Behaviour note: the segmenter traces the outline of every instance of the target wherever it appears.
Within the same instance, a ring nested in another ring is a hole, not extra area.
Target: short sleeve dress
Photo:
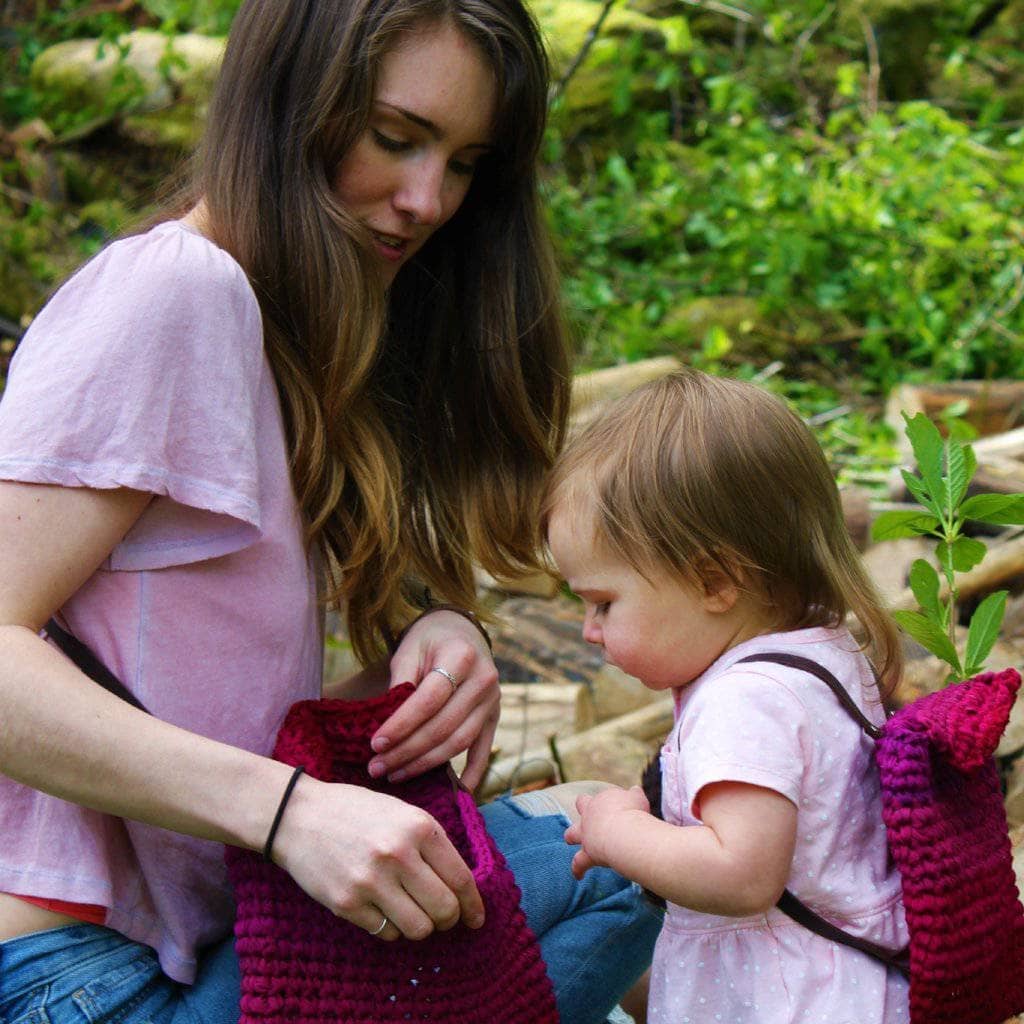
[[[320,695],[322,646],[315,573],[290,480],[279,398],[264,350],[260,309],[246,276],[231,256],[180,222],[172,221],[108,246],[63,286],[36,318],[17,350],[0,407],[0,480],[101,489],[127,486],[153,495],[143,515],[96,573],[59,611],[65,625],[94,651],[156,716],[209,737],[266,755],[290,703]],[[220,845],[110,817],[51,797],[0,776],[0,891],[105,906],[108,926],[157,949],[165,973],[183,983],[193,980],[197,949],[230,933],[233,911]]]
[[[879,724],[885,719],[869,665],[847,631],[813,628],[758,637],[733,648],[690,685],[677,692],[676,722],[661,754],[664,818],[681,827],[699,824],[699,796],[703,787],[719,781],[741,781],[780,792],[798,807],[796,851],[787,887],[817,912],[848,931],[894,950],[908,942],[898,875],[889,860],[872,744],[823,682],[805,673],[770,663],[736,664],[740,659],[764,651],[785,651],[815,660],[836,675],[870,719]],[[752,917],[734,918],[703,914],[670,903],[655,951],[648,1020],[652,1024],[897,1024],[909,1020],[907,981],[866,955],[817,936],[776,909]]]

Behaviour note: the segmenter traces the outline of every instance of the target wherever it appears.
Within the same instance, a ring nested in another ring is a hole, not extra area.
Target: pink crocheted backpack
[[[371,779],[365,769],[371,755],[370,740],[378,727],[414,690],[409,683],[367,701],[316,700],[293,704],[279,732],[273,756],[321,780],[361,785],[397,796],[428,811],[439,821],[471,869],[486,908],[486,923],[476,931],[461,925],[421,941],[384,942],[335,916],[304,893],[284,871],[251,852],[228,848],[228,870],[237,900],[236,945],[242,979],[241,1024],[388,1024],[392,1022],[429,1022],[433,1024],[557,1024],[558,1018],[552,988],[535,939],[520,908],[520,894],[510,870],[488,833],[471,795],[458,786],[448,768],[439,768],[399,785]]]
[[[910,1024],[998,1024],[1024,1010],[1024,911],[1016,884],[1003,797],[993,756],[1022,681],[1015,669],[985,673],[921,698],[898,710],[880,730],[865,718],[836,678],[816,662],[782,652],[749,656],[742,661],[771,661],[809,672],[828,684],[849,712],[875,741],[890,854],[900,873],[909,935]],[[793,897],[797,912],[780,901],[780,908],[822,935],[818,921],[833,931],[827,936],[841,942],[853,938],[829,925]],[[856,945],[875,956],[879,951]]]

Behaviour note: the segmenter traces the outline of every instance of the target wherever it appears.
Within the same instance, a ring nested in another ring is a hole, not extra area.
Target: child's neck
[[[726,642],[715,661],[717,661],[732,649],[750,640],[784,629],[776,617],[769,614],[769,610],[763,601],[756,599],[750,595],[741,594],[731,609],[725,613],[728,621],[727,637]]]

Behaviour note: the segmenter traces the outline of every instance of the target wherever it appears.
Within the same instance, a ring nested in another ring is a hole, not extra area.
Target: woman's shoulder
[[[66,354],[70,347],[83,359],[91,352],[131,359],[142,359],[147,349],[166,349],[165,358],[206,351],[214,341],[218,352],[234,346],[249,362],[262,352],[262,322],[258,301],[243,269],[231,255],[180,221],[167,221],[137,235],[125,237],[109,244],[58,289],[34,321],[19,348],[42,357],[51,350]]]
[[[138,234],[124,237],[108,244],[71,279],[86,278],[81,283],[94,287],[97,283],[130,288],[150,287],[156,295],[174,295],[182,291],[224,295],[232,293],[255,303],[255,296],[244,270],[229,253],[180,220],[169,220]]]
[[[37,315],[15,353],[4,398],[9,407],[20,393],[30,403],[38,400],[37,390],[57,387],[70,394],[118,396],[125,387],[135,392],[147,381],[164,393],[177,386],[188,394],[206,393],[222,380],[227,389],[256,388],[264,359],[262,321],[258,302],[242,268],[228,253],[175,220],[111,243],[64,284]],[[153,396],[139,394],[139,402],[152,401]]]

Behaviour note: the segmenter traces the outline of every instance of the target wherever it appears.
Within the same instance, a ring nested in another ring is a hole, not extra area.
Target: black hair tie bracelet
[[[263,860],[267,862],[272,862],[272,848],[274,840],[283,816],[284,811],[299,778],[304,771],[304,767],[300,765],[295,768],[284,791],[271,826],[262,852]]]

